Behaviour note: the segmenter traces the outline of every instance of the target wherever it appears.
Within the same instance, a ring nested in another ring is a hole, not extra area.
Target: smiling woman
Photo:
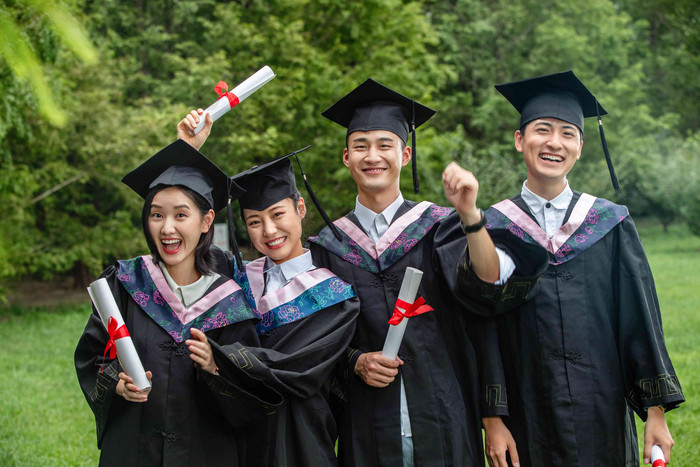
[[[141,391],[121,367],[118,358],[109,358],[105,350],[116,337],[113,331],[108,334],[94,309],[75,352],[75,364],[81,388],[95,416],[98,446],[101,450],[100,465],[240,465],[237,441],[247,427],[273,413],[282,402],[282,396],[263,382],[234,367],[220,374],[214,361],[210,342],[258,346],[259,342],[254,324],[258,316],[247,303],[244,292],[233,280],[213,272],[214,257],[210,249],[213,232],[211,225],[215,212],[227,204],[231,184],[226,174],[184,141],[177,140],[123,178],[123,182],[145,199],[142,215],[143,229],[151,254],[118,262],[103,272],[123,316],[126,327],[152,383],[150,391]]]

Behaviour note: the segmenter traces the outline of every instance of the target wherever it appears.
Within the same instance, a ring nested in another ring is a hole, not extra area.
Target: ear
[[[306,213],[306,208],[305,201],[303,197],[301,197],[297,202],[297,209],[300,219],[304,220]]]
[[[401,166],[403,167],[407,165],[411,159],[411,152],[412,148],[410,146],[406,145],[403,150],[401,156]]]
[[[518,152],[522,152],[522,145],[523,137],[520,131],[521,130],[516,130],[514,134],[514,139],[515,147]]]
[[[582,138],[580,141],[579,148],[577,153],[576,160],[579,160],[581,156],[582,152],[583,142]]]
[[[202,221],[202,233],[208,233],[214,220],[215,214],[215,212],[211,209],[203,216]]]
[[[347,147],[345,147],[343,153],[343,161],[344,165],[349,167],[348,156],[348,151]]]

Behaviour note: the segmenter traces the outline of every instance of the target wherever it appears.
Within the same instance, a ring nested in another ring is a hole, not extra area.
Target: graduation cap
[[[494,86],[521,114],[520,128],[539,118],[555,118],[576,125],[583,134],[584,126],[584,118],[597,116],[601,141],[613,186],[617,194],[621,194],[619,186],[607,145],[603,128],[601,116],[608,114],[595,97],[577,77],[571,69],[567,71],[498,85]]]
[[[322,113],[323,116],[347,128],[347,136],[356,131],[364,131],[385,130],[395,133],[406,144],[408,135],[412,132],[412,169],[414,192],[419,194],[419,187],[416,162],[417,151],[415,130],[433,116],[437,112],[371,79],[368,79]]]
[[[303,148],[247,170],[231,177],[232,181],[240,186],[247,192],[238,198],[241,209],[250,209],[258,211],[264,210],[278,202],[297,193],[297,189],[294,171],[290,160],[293,156],[298,163],[308,193],[320,214],[335,236],[340,242],[341,236],[337,229],[325,212],[320,202],[313,191],[302,168],[298,154],[308,149],[310,145]]]
[[[230,202],[244,193],[243,189],[233,181],[217,166],[197,150],[183,140],[179,139],[161,150],[138,167],[123,177],[122,181],[145,199],[152,188],[160,185],[167,186],[181,186],[186,187],[205,198],[216,213],[226,205],[230,219]],[[241,267],[240,254],[231,222],[228,229],[232,248]]]

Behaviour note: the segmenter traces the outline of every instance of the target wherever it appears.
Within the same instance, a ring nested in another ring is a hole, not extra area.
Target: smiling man
[[[354,211],[335,221],[337,236],[327,227],[309,241],[314,263],[327,268],[354,286],[362,304],[356,330],[342,364],[339,394],[345,401],[339,409],[339,461],[342,466],[484,465],[479,407],[478,367],[488,366],[488,357],[478,358],[475,343],[480,334],[473,313],[490,314],[492,309],[477,302],[482,286],[491,297],[499,296],[499,287],[492,285],[524,263],[532,269],[546,265],[546,255],[540,247],[520,246],[516,255],[511,247],[520,241],[503,229],[490,235],[484,227],[485,217],[476,206],[478,183],[473,174],[453,163],[443,173],[444,192],[456,211],[426,201],[419,203],[404,200],[400,190],[400,170],[413,159],[414,182],[416,186],[415,130],[436,112],[370,79],[334,104],[322,115],[348,129],[342,158],[359,190]],[[405,271],[408,266],[424,271],[418,294],[435,310],[410,318],[397,359],[383,358],[381,352]],[[476,273],[461,287],[456,284],[457,260],[468,245],[471,269]],[[531,285],[527,280],[513,296],[512,304],[525,297]],[[413,148],[405,145],[411,130],[414,134]],[[475,300],[469,294],[477,291]]]
[[[582,154],[584,117],[606,115],[604,108],[571,71],[495,86],[521,114],[520,128],[514,135],[515,147],[523,156],[528,175],[518,196],[497,204],[487,211],[489,228],[510,228],[529,243],[542,245],[549,253],[549,269],[541,279],[537,296],[513,313],[498,317],[502,372],[506,376],[486,383],[506,387],[508,394],[508,409],[491,404],[484,420],[487,454],[495,466],[507,466],[506,451],[524,465],[551,466],[639,466],[633,411],[645,420],[644,459],[648,463],[652,445],[660,444],[668,461],[673,441],[663,413],[678,406],[685,398],[666,350],[654,282],[642,245],[627,208],[570,188],[566,177]],[[603,143],[614,186],[618,185],[603,138]]]

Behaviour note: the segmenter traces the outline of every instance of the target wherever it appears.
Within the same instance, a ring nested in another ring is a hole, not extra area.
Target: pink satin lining
[[[168,304],[175,315],[182,324],[187,324],[198,317],[218,303],[223,299],[241,289],[235,282],[231,279],[204,296],[199,300],[188,310],[176,296],[170,288],[162,272],[158,266],[154,264],[151,256],[141,256],[158,290]]]
[[[583,193],[574,207],[568,221],[563,225],[559,229],[550,240],[545,231],[529,216],[510,200],[503,200],[492,207],[504,214],[527,233],[539,244],[553,254],[558,250],[585,221],[586,216],[596,200],[595,196]]]
[[[293,300],[309,289],[328,279],[336,277],[332,272],[324,268],[318,268],[299,274],[287,284],[279,289],[262,297],[262,290],[264,287],[264,276],[263,269],[256,264],[253,268],[250,268],[251,264],[260,260],[256,260],[247,264],[246,272],[256,303],[257,310],[261,315],[269,311]],[[256,290],[260,292],[260,296],[256,292]],[[264,264],[264,258],[261,258]]]
[[[376,246],[364,231],[346,217],[334,221],[335,225],[353,240],[371,256],[375,260],[381,256],[404,230],[411,224],[417,220],[432,204],[427,201],[423,201],[412,208],[393,222],[385,232],[378,240]]]

